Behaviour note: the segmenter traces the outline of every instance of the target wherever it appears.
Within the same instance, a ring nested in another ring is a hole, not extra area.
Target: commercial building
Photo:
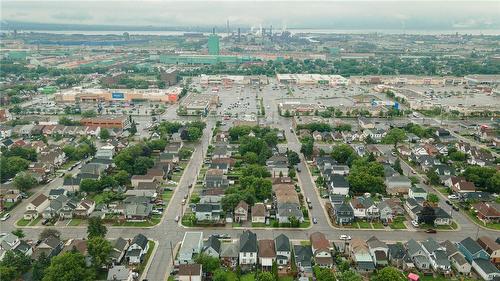
[[[202,115],[206,116],[212,107],[212,106],[216,106],[219,102],[219,97],[214,94],[198,94],[192,93],[183,100],[179,106],[178,115]]]
[[[97,126],[101,128],[113,128],[126,129],[130,127],[130,121],[128,117],[126,116],[117,116],[119,117],[111,116],[99,116],[101,117],[85,118],[81,119],[80,121],[82,125],[87,126]]]
[[[179,72],[177,68],[173,67],[161,72],[160,73],[160,80],[164,82],[167,86],[171,86],[177,84],[178,80],[178,76]]]
[[[260,75],[251,76],[235,75],[206,75],[202,74],[200,77],[200,85],[222,85],[226,86],[233,85],[248,85],[250,84],[255,85],[264,84],[262,85],[269,84],[268,76]]]
[[[472,86],[481,85],[487,85],[492,86],[500,84],[500,75],[469,75],[464,77],[464,79],[468,85]]]
[[[318,85],[339,86],[347,86],[349,83],[349,79],[339,75],[334,75],[312,74],[277,74],[277,79],[279,83],[284,84],[310,85]]]
[[[257,58],[253,57],[245,56],[232,56],[210,55],[160,55],[159,59],[161,63],[178,65],[179,64],[198,65],[224,63],[232,64],[236,64],[257,61]]]
[[[406,85],[427,85],[431,86],[444,85],[460,85],[464,83],[464,78],[460,77],[446,76],[448,77],[430,76],[402,75],[397,76],[387,75],[368,75],[366,76],[351,76],[350,78],[352,83],[358,85],[395,85],[399,86]]]
[[[313,115],[316,111],[320,112],[326,110],[326,108],[324,105],[312,103],[290,102],[279,103],[279,108],[281,115],[286,115],[287,113],[291,115]]]
[[[74,103],[77,102],[123,102],[146,101],[152,102],[173,103],[178,102],[182,89],[179,87],[173,87],[166,89],[150,89],[146,90],[130,89],[89,89],[75,88],[57,93],[53,96],[56,102]]]

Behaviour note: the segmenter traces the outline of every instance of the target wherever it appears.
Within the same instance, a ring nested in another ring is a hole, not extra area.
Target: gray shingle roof
[[[285,235],[283,234],[281,234],[275,238],[275,245],[276,251],[290,251],[290,242],[289,238]]]
[[[256,234],[246,229],[240,237],[240,252],[257,252],[257,241]]]

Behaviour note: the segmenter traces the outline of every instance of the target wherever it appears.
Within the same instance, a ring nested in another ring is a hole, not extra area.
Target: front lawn
[[[385,228],[383,224],[379,222],[374,222],[376,223],[372,223],[373,228],[376,229],[383,229]]]
[[[115,226],[137,227],[148,227],[156,225],[161,221],[161,215],[153,215],[150,220],[144,221],[132,222],[134,221],[126,221],[122,223],[118,222],[113,223],[112,225]]]
[[[168,191],[164,191],[162,195],[162,200],[167,204],[168,204],[173,194],[173,191],[166,190]]]
[[[39,223],[42,219],[42,216],[38,216],[37,218],[29,223],[29,226],[34,226],[38,224],[38,221]]]
[[[490,223],[486,224],[477,218],[476,214],[471,211],[465,211],[470,219],[474,221],[475,223],[484,227],[496,230],[500,230],[500,223]]]
[[[405,225],[403,220],[395,219],[390,225],[389,223],[389,227],[392,229],[405,229],[407,228],[406,225]]]
[[[148,250],[145,256],[143,261],[139,267],[138,268],[139,273],[142,273],[146,265],[152,254],[153,250],[155,246],[155,242],[154,242],[150,240],[148,242]]]
[[[82,219],[73,218],[67,225],[68,226],[78,226],[82,223]]]
[[[360,221],[356,223],[359,225],[359,228],[364,229],[370,229],[372,228],[370,223],[368,222],[363,221]]]

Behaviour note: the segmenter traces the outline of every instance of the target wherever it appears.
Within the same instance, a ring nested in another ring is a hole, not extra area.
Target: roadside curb
[[[139,280],[143,280],[145,275],[147,275],[147,274],[149,270],[155,255],[159,245],[159,242],[156,240],[148,240],[154,242],[154,246],[153,250],[143,271],[139,277]]]

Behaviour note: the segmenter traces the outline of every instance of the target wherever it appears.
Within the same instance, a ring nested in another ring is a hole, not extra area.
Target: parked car
[[[183,205],[187,204],[186,203],[186,199],[183,199],[181,203]]]
[[[416,220],[412,220],[411,223],[414,227],[418,227],[419,225],[417,221]]]
[[[49,219],[45,219],[42,221],[42,225],[46,225],[49,221]]]
[[[313,224],[317,224],[317,219],[315,216],[313,219]]]
[[[452,208],[454,210],[458,212],[460,210],[458,206],[453,205]]]
[[[445,203],[451,206],[453,204],[448,200],[446,200]]]
[[[427,228],[426,233],[433,234],[437,233],[438,232],[434,229],[428,229]]]
[[[2,221],[6,221],[9,217],[10,219],[10,213],[5,213],[0,219]]]
[[[174,220],[176,221],[174,222],[178,222],[180,218],[179,216],[176,216]]]
[[[458,196],[454,194],[450,194],[452,195],[448,195],[448,199],[455,200],[459,199],[459,196]]]
[[[339,236],[340,240],[351,240],[351,236],[349,236],[344,234]]]

